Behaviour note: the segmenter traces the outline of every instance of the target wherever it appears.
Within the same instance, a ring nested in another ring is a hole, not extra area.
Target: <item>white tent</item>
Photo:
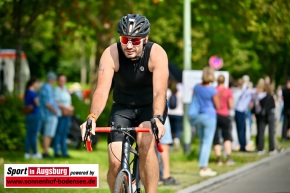
[[[15,66],[16,50],[12,49],[11,49],[0,49],[0,89],[1,93],[3,91],[3,87],[6,86],[8,92],[12,92],[14,89]],[[30,77],[30,71],[26,56],[24,52],[21,53],[20,75],[20,93],[24,93],[25,89],[25,85],[26,83]]]

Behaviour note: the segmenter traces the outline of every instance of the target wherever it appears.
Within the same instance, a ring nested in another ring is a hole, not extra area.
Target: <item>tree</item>
[[[33,23],[36,21],[38,16],[46,11],[50,9],[51,0],[46,0],[42,1],[38,0],[33,0],[29,2],[22,0],[15,0],[11,1],[7,0],[0,5],[2,10],[0,14],[1,16],[1,24],[3,20],[4,25],[0,29],[1,33],[2,32],[0,37],[8,34],[10,40],[14,40],[13,44],[16,51],[15,68],[15,92],[19,94],[20,88],[20,69],[21,53],[23,45],[23,38],[29,36],[29,32]]]

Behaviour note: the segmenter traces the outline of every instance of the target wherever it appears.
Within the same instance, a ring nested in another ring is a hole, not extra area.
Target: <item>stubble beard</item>
[[[123,51],[125,55],[128,59],[135,60],[139,58],[140,56],[138,55],[142,55],[135,50],[133,48],[132,50],[130,49],[131,50],[125,49],[123,49]],[[126,52],[128,51],[132,52],[131,51],[133,52],[130,54],[129,54]]]

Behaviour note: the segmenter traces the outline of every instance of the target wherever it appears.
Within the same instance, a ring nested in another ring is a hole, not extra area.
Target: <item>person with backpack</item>
[[[176,149],[179,149],[180,145],[180,141],[182,134],[183,114],[184,114],[183,105],[183,97],[182,84],[175,81],[173,81],[169,83],[169,87],[167,92],[168,102],[168,115],[171,127],[171,129],[173,140],[173,144]]]

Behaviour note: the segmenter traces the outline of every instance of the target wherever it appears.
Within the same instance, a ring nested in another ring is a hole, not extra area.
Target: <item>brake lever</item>
[[[159,132],[156,122],[154,118],[153,117],[150,121],[151,123],[151,127],[155,140],[157,148],[159,152],[163,152],[163,149],[160,143],[160,139],[158,137],[158,132]]]
[[[91,132],[90,134],[92,126],[92,121],[91,119],[87,119],[86,130],[84,138],[84,146],[89,152],[92,151],[91,140],[90,135],[91,137]]]

